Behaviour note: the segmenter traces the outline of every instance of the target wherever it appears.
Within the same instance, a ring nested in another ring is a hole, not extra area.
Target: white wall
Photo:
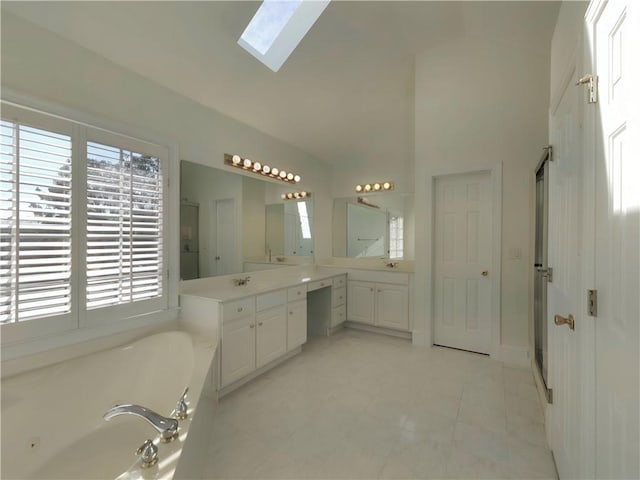
[[[179,158],[230,171],[223,163],[223,153],[236,153],[300,174],[304,179],[298,187],[313,192],[315,208],[316,253],[324,257],[330,256],[330,231],[319,226],[329,225],[331,220],[330,169],[311,155],[210,109],[204,107],[153,82],[119,66],[92,52],[3,10],[1,57],[2,87],[90,115],[115,125],[125,125],[127,129],[147,131],[178,145]]]
[[[426,299],[427,276],[431,275],[429,254],[432,243],[428,235],[427,213],[432,207],[432,198],[427,198],[427,178],[449,173],[489,169],[499,163],[503,165],[501,332],[501,344],[519,348],[524,355],[528,344],[530,274],[532,253],[530,212],[531,192],[530,176],[547,141],[547,120],[549,73],[549,43],[544,41],[544,32],[535,32],[535,17],[523,25],[513,21],[508,15],[513,7],[506,4],[498,10],[479,6],[473,19],[477,28],[469,27],[465,36],[416,55],[415,137],[416,265],[414,305],[418,341],[431,342],[431,306]],[[521,251],[521,258],[509,258],[514,248]],[[503,27],[509,21],[514,23],[507,31]],[[501,27],[491,29],[492,23]]]

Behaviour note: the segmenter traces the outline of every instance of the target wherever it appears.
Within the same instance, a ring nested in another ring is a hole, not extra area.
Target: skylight
[[[264,0],[237,43],[250,53],[273,71],[277,72],[313,25],[327,6],[330,0]]]

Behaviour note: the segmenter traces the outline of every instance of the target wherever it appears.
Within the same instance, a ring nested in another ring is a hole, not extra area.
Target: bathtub
[[[198,476],[197,458],[206,458],[198,450],[206,449],[216,399],[211,377],[215,363],[216,339],[191,334],[184,331],[169,331],[151,335],[125,345],[2,379],[2,454],[1,475],[3,479],[158,479],[186,478]],[[142,405],[168,417],[186,386],[189,418],[179,422],[179,438],[170,443],[158,443],[159,436],[147,422],[131,415],[123,415],[106,422],[102,415],[115,404],[130,403]],[[134,453],[146,439],[152,439],[158,446],[158,464],[144,470]]]

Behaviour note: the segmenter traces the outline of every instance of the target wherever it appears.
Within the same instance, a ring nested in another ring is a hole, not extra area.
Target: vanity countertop
[[[192,296],[210,299],[215,301],[224,302],[231,301],[250,296],[327,279],[347,273],[345,269],[340,268],[304,265],[277,269],[238,274],[183,281],[180,286],[180,296]],[[249,281],[246,285],[234,286],[234,279],[250,277]]]

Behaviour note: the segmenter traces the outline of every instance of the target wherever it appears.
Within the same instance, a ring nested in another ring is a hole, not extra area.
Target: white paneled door
[[[214,210],[215,217],[214,224],[215,228],[214,237],[214,241],[215,250],[213,271],[218,275],[223,275],[237,272],[236,264],[237,252],[236,230],[235,199],[223,199],[215,201]]]
[[[598,292],[598,314],[595,322],[596,394],[596,478],[640,478],[640,398],[639,394],[640,346],[640,155],[639,143],[640,97],[638,93],[638,51],[640,47],[640,3],[636,0],[593,2],[587,13],[591,49],[594,60],[594,72],[599,78],[599,96],[595,119],[596,131],[595,140],[596,213],[595,236],[595,286]]]
[[[585,213],[583,205],[582,130],[581,125],[584,97],[582,89],[575,86],[576,79],[580,76],[577,62],[581,52],[577,50],[566,76],[562,91],[557,94],[559,100],[551,107],[550,126],[550,139],[553,150],[547,180],[549,187],[548,242],[548,265],[553,271],[547,286],[548,369],[547,385],[553,392],[553,403],[547,406],[546,416],[546,428],[549,444],[553,452],[560,478],[582,478],[579,469],[580,429],[579,409],[575,408],[579,399],[581,367],[591,368],[587,375],[593,375],[593,361],[586,358],[581,366],[579,355],[579,337],[593,332],[593,319],[587,316],[584,293],[586,282],[582,277],[582,225],[581,218]],[[571,316],[575,322],[575,330],[562,323],[562,319]]]
[[[490,267],[492,263],[492,207],[491,174],[487,172],[439,177],[435,181],[435,200],[434,307],[434,344],[489,354],[491,345],[491,309],[492,287]]]

